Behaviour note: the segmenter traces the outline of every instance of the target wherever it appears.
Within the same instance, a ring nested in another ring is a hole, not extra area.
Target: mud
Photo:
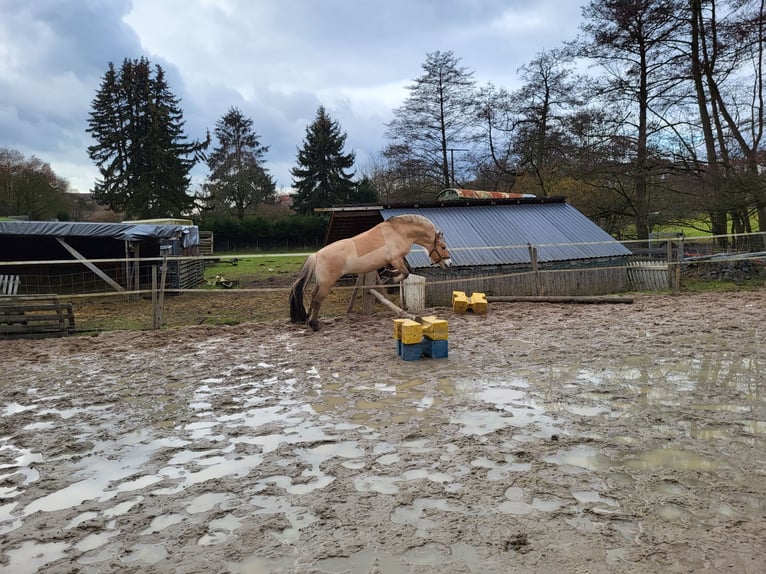
[[[118,332],[36,341],[0,341],[0,572],[26,573],[443,573],[760,572],[766,562],[766,375],[765,290],[722,294],[637,296],[631,305],[491,304],[488,315],[457,315],[446,309],[429,310],[449,322],[449,357],[402,361],[395,352],[391,314],[383,310],[371,317],[349,316],[327,321],[319,334],[281,321],[224,327],[201,326],[150,332]]]

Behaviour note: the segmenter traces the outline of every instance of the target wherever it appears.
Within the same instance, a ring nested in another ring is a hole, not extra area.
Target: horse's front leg
[[[402,281],[408,277],[410,273],[403,258],[399,258],[391,261],[390,263],[393,268],[398,272],[392,279],[394,282],[398,282]]]

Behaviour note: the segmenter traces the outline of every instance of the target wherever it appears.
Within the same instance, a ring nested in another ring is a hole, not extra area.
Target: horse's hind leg
[[[309,316],[308,323],[314,331],[318,331],[320,328],[320,324],[318,320],[319,311],[322,303],[328,294],[330,289],[329,287],[325,287],[317,284],[312,292],[311,303],[309,309]]]

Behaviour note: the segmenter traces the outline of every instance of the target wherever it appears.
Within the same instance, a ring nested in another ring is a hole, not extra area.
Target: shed
[[[0,269],[3,274],[14,274],[21,277],[18,294],[58,293],[65,294],[111,290],[121,291],[137,289],[151,284],[151,266],[159,263],[148,259],[169,256],[199,256],[199,229],[187,220],[146,220],[115,223],[20,221],[0,221]],[[194,287],[203,281],[204,263],[200,260],[170,261],[168,268],[168,288]],[[56,263],[60,261],[71,261],[71,263]]]
[[[427,277],[426,301],[430,305],[450,305],[452,291],[482,292],[488,295],[597,295],[626,291],[627,279],[626,264],[631,252],[562,198],[538,197],[466,199],[427,204],[330,208],[331,215],[325,243],[352,236],[396,215],[412,213],[427,217],[444,233],[452,258],[452,267],[445,269],[431,266],[426,250],[414,245],[406,259],[413,273]]]

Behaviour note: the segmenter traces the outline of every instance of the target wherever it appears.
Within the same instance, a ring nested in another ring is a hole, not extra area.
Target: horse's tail
[[[314,253],[306,259],[297,279],[293,284],[290,293],[290,318],[292,323],[305,323],[308,318],[308,314],[303,302],[304,298],[304,291],[306,284],[312,277],[314,273],[316,258]]]

